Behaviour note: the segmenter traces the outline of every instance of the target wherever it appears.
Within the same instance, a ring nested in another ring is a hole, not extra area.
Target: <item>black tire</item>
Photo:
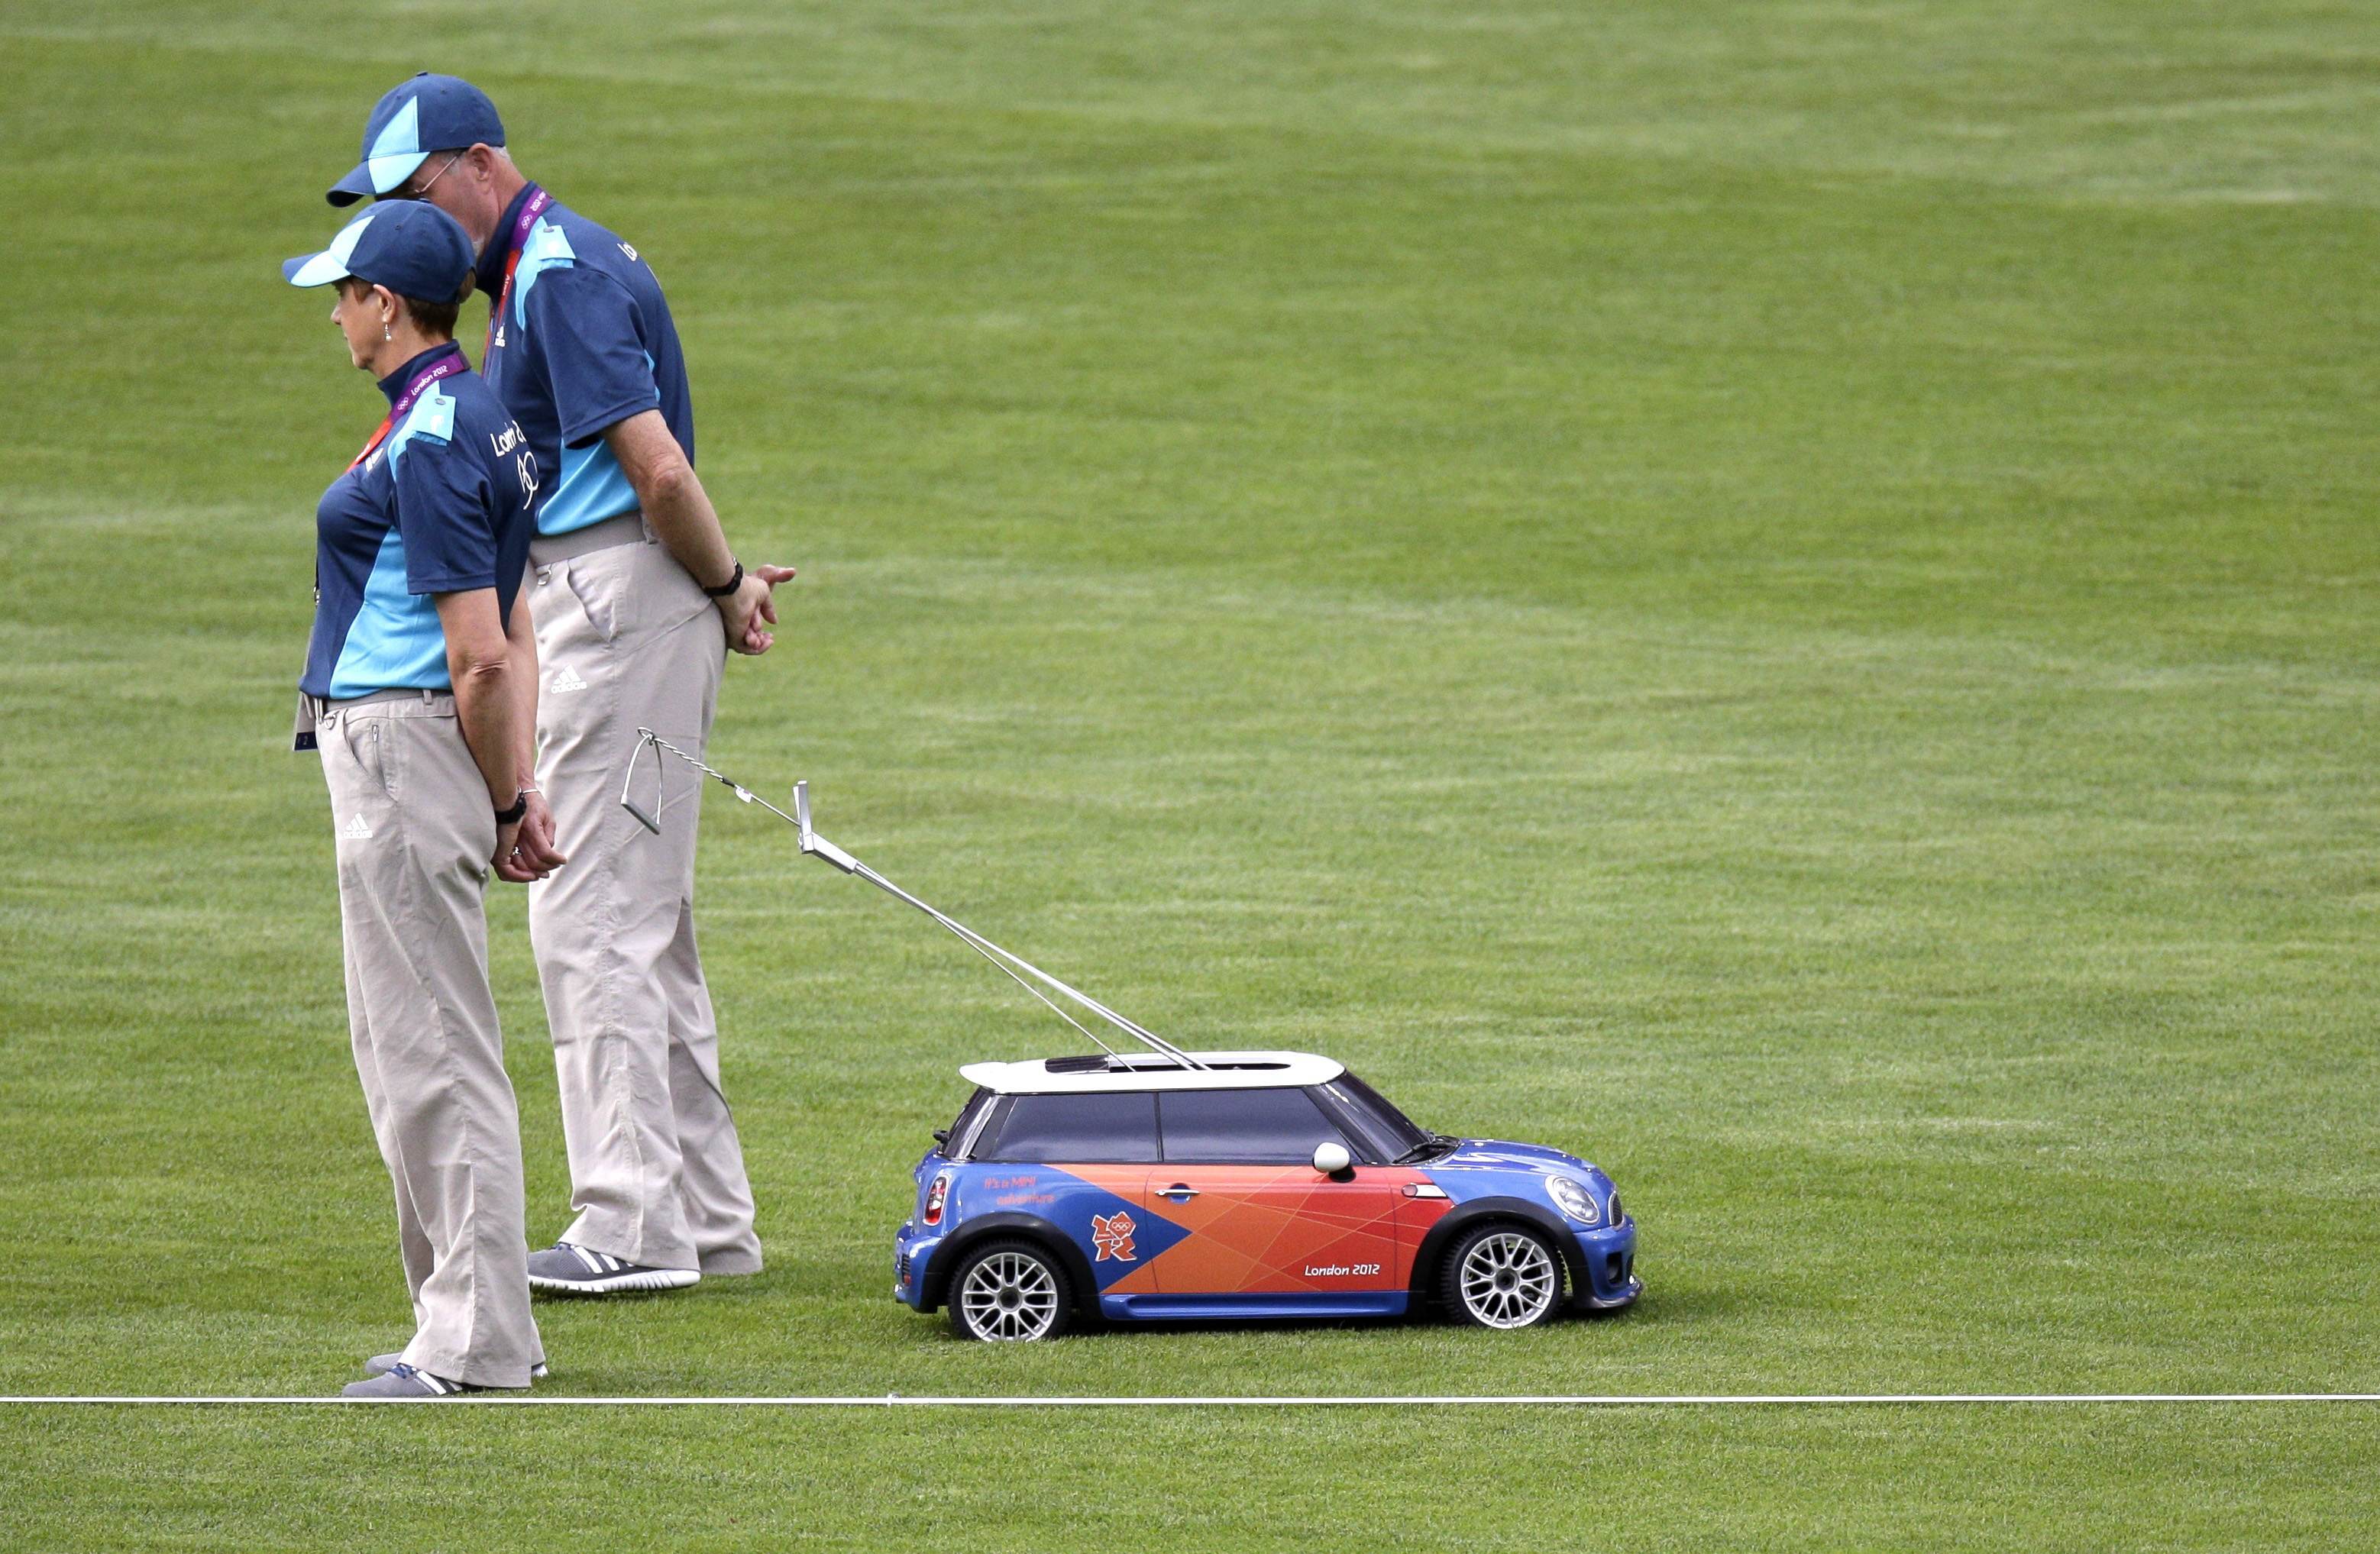
[[[1560,1255],[1544,1233],[1518,1220],[1497,1220],[1464,1232],[1449,1252],[1439,1271],[1439,1293],[1442,1305],[1457,1322],[1509,1331],[1548,1321],[1562,1305],[1563,1264]]]
[[[1073,1316],[1073,1292],[1062,1262],[1046,1247],[1028,1239],[996,1239],[968,1250],[954,1271],[949,1287],[948,1305],[953,1329],[961,1338],[990,1342],[1037,1342],[1065,1332]]]

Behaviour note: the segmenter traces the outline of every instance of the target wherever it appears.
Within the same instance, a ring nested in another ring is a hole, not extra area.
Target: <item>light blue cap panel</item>
[[[327,249],[314,255],[296,257],[284,262],[284,275],[294,286],[311,287],[330,284],[349,274],[348,262],[364,232],[381,210],[373,206],[341,230]]]
[[[419,145],[419,98],[410,98],[378,135],[365,160],[376,193],[384,194],[398,187],[425,160],[427,152]]]

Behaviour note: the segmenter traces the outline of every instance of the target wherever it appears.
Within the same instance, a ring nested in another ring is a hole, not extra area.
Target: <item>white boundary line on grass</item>
[[[1131,1407],[1244,1408],[1423,1406],[1704,1407],[1807,1405],[1851,1406],[1884,1405],[2380,1403],[2380,1393],[2314,1392],[2137,1393],[1571,1394],[1237,1396],[992,1396],[881,1395],[589,1397],[474,1394],[465,1402],[503,1406],[565,1407],[969,1408],[1035,1409]],[[0,1395],[0,1405],[217,1405],[316,1406],[391,1401],[429,1402],[442,1400],[354,1400],[333,1396],[233,1395]]]

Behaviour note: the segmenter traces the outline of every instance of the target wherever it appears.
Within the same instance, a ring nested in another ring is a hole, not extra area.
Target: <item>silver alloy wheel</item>
[[[1461,1294],[1470,1316],[1487,1327],[1507,1329],[1524,1327],[1541,1318],[1552,1305],[1560,1284],[1550,1253],[1535,1238],[1512,1231],[1484,1237],[1465,1254],[1460,1273]]]
[[[1030,1341],[1044,1337],[1055,1323],[1059,1310],[1059,1291],[1051,1270],[1038,1259],[1022,1252],[998,1251],[978,1261],[965,1273],[959,1298],[971,1329],[982,1339],[997,1341]]]

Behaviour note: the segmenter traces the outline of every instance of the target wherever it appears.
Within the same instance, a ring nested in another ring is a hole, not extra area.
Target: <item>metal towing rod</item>
[[[901,887],[815,832],[812,825],[806,780],[794,784],[792,815],[648,729],[640,727],[623,785],[620,805],[652,833],[661,834],[658,760],[661,751],[675,757],[732,791],[740,802],[762,807],[796,829],[799,852],[868,881],[923,913],[953,933],[1107,1054],[1122,1063],[1123,1054],[1044,993],[1046,987],[1183,1069],[1203,1069],[1208,1066],[1145,1027],[998,945]],[[638,764],[648,747],[656,751],[655,803],[650,811],[632,797]]]

